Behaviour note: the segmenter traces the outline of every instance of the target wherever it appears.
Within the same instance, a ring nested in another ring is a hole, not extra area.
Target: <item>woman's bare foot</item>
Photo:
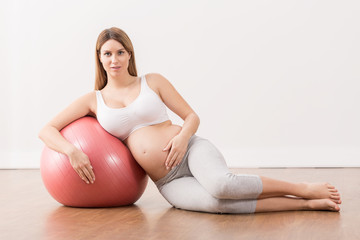
[[[333,201],[329,199],[311,199],[313,200],[308,200],[307,205],[308,209],[313,210],[324,210],[333,211],[337,212],[340,211],[340,207]]]
[[[263,212],[286,211],[309,210],[321,210],[332,211],[337,212],[341,210],[337,203],[329,199],[309,199],[311,200],[301,198],[285,197],[271,197],[269,198],[257,199],[256,209],[255,212]]]
[[[302,183],[303,187],[303,193],[301,197],[308,199],[328,199],[337,204],[341,204],[341,200],[340,195],[335,187],[328,183]]]

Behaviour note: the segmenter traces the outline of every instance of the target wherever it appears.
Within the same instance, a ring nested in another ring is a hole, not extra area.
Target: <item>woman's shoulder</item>
[[[95,114],[97,105],[97,99],[96,94],[97,90],[93,90],[93,91],[88,92],[82,95],[78,100],[82,102],[84,105],[88,106],[89,109],[91,114]]]
[[[143,75],[150,76],[150,77],[153,76],[159,76],[162,74],[155,72],[150,72]]]
[[[162,95],[163,92],[168,92],[174,89],[174,88],[170,81],[160,74],[158,73],[149,73],[145,75],[148,85],[151,88],[160,95]]]
[[[165,84],[169,83],[169,80],[168,80],[162,75],[158,73],[148,73],[144,75],[148,83],[149,84],[155,86],[163,86],[161,85]]]
[[[160,73],[148,73],[143,75],[145,76],[147,80],[154,80],[164,78]]]

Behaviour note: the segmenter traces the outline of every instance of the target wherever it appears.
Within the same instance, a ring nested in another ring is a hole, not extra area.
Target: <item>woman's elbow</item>
[[[199,126],[200,122],[200,119],[198,115],[194,112],[192,113],[193,117]]]
[[[39,138],[43,141],[45,141],[43,140],[47,138],[46,137],[48,134],[50,130],[51,126],[48,125],[50,124],[47,124],[43,127],[42,127],[38,133],[38,138]]]

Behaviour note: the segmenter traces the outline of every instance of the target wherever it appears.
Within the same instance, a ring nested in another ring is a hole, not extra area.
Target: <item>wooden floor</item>
[[[317,211],[265,213],[241,215],[224,215],[193,212],[174,209],[161,197],[153,183],[149,181],[149,185],[140,200],[134,206],[115,208],[84,209],[64,207],[51,198],[43,186],[39,170],[0,170],[0,239],[4,240],[31,239],[59,239],[63,240],[76,239],[157,239],[191,239],[225,239],[292,239],[317,239],[342,239],[347,240],[360,239],[360,209],[359,205],[360,193],[360,168],[338,169],[233,169],[234,172],[257,174],[292,181],[328,181],[337,186],[342,195],[343,202],[340,213]]]

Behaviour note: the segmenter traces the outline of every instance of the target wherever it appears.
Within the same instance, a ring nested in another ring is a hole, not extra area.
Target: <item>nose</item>
[[[111,63],[117,63],[118,61],[117,56],[115,56],[115,53],[112,57],[111,61],[113,62]]]

